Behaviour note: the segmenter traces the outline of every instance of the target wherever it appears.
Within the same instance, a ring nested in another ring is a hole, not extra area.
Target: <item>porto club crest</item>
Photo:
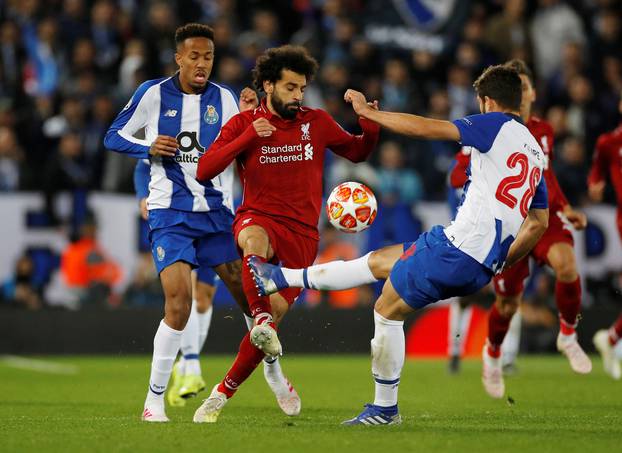
[[[216,109],[213,105],[208,105],[203,118],[206,123],[212,125],[217,123],[219,119],[219,117],[218,113]]]

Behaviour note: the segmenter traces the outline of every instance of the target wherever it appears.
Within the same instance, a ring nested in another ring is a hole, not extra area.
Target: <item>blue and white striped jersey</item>
[[[456,247],[493,271],[501,267],[505,261],[509,249],[530,209],[543,209],[548,207],[546,184],[542,175],[544,169],[545,155],[537,141],[518,116],[498,112],[492,112],[474,115],[454,121],[459,130],[462,145],[471,147],[471,156],[469,178],[465,186],[465,195],[454,220],[445,229],[445,234]]]
[[[181,211],[202,212],[225,208],[233,212],[233,167],[229,166],[226,170],[210,181],[201,183],[196,180],[197,165],[199,158],[209,147],[219,134],[221,127],[233,116],[239,112],[237,99],[229,89],[209,81],[202,94],[187,94],[181,91],[177,74],[171,77],[147,81],[140,85],[128,103],[119,114],[109,129],[104,140],[106,148],[140,159],[150,159],[149,197],[147,201],[148,209],[172,209]],[[179,144],[176,156],[171,158],[149,155],[149,147],[159,134],[175,137]],[[144,128],[144,139],[137,139],[134,134]]]

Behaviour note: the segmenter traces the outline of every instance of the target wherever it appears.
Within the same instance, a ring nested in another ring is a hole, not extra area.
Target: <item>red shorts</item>
[[[263,216],[250,212],[246,212],[236,216],[233,223],[233,228],[236,244],[238,243],[238,237],[241,231],[247,227],[254,225],[261,226],[268,234],[271,246],[274,251],[274,255],[270,261],[273,263],[280,263],[285,267],[295,269],[304,268],[312,265],[316,258],[318,250],[318,240],[293,231],[285,225],[267,216]],[[303,289],[300,288],[288,288],[278,292],[291,306]],[[238,252],[242,258],[242,250],[238,247]]]
[[[494,279],[495,293],[500,296],[516,296],[522,293],[524,289],[524,281],[529,275],[529,256],[533,257],[539,265],[549,264],[547,256],[550,248],[553,244],[560,243],[565,243],[574,246],[574,242],[572,234],[569,228],[564,222],[560,216],[560,211],[555,211],[549,218],[549,225],[546,231],[541,238],[536,244],[530,253],[510,268],[498,275]]]

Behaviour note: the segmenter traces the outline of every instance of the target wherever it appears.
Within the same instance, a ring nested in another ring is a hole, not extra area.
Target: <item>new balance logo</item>
[[[304,150],[305,148],[304,159],[307,160],[312,160],[313,158],[313,146],[310,144],[306,144]]]
[[[177,113],[177,110],[171,109],[170,109],[166,111],[164,115],[166,117],[176,117]]]

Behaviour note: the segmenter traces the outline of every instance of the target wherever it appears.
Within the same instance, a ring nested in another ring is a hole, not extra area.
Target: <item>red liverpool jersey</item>
[[[377,144],[379,133],[379,125],[361,118],[359,122],[363,130],[363,135],[352,135],[340,127],[328,113],[322,110],[301,107],[294,120],[285,120],[271,113],[263,100],[256,109],[240,113],[232,118],[222,129],[220,135],[200,159],[198,164],[197,179],[204,181],[214,178],[236,159],[243,188],[243,200],[237,215],[250,211],[269,216],[285,224],[294,231],[318,239],[317,228],[322,202],[322,181],[325,150],[328,149],[356,163],[365,160]],[[268,137],[258,137],[251,123],[260,118],[266,118],[277,129]]]
[[[597,141],[592,164],[591,170],[588,177],[588,186],[605,180],[607,172],[609,172],[611,182],[615,190],[617,199],[618,207],[622,209],[622,123],[617,128],[610,132],[600,135]]]
[[[557,179],[552,167],[553,153],[553,144],[554,136],[552,127],[549,123],[536,117],[530,117],[526,124],[527,128],[536,139],[540,145],[546,157],[544,173],[548,194],[549,209],[552,213],[563,209],[568,203],[568,202],[560,187]],[[461,150],[456,154],[455,158],[457,162],[450,175],[450,185],[455,188],[461,188],[467,180],[466,171],[470,162],[470,153],[465,150]]]
[[[552,164],[553,158],[553,151],[554,135],[552,126],[547,122],[539,118],[531,116],[526,124],[529,130],[539,143],[546,157],[544,171],[543,175],[547,184],[549,207],[551,214],[561,210],[569,204],[559,185],[557,178],[554,172]]]

